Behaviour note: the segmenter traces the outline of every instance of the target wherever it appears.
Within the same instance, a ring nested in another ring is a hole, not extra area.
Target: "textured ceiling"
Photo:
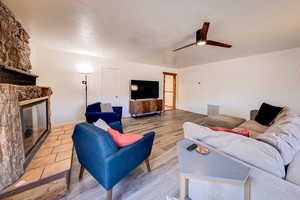
[[[107,58],[121,59],[145,63],[177,66],[181,67],[218,61],[296,47],[300,47],[300,0],[294,0],[249,0],[245,1],[227,0],[112,0],[3,0],[13,11],[22,22],[32,37],[33,42],[51,48],[67,51],[101,56]],[[230,49],[206,46],[193,47],[174,53],[171,50],[194,41],[194,32],[201,27],[204,21],[211,22],[208,39],[216,40],[231,43],[234,47]]]

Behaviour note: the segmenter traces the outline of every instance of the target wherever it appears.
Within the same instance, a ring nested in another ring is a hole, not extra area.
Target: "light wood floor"
[[[168,111],[169,110],[174,110],[173,106],[169,106],[165,105],[164,108],[164,110]]]
[[[166,152],[176,145],[176,142],[183,139],[183,131],[182,126],[184,122],[193,122],[199,124],[203,124],[203,119],[206,115],[202,115],[185,111],[179,110],[174,110],[170,111],[166,111],[161,115],[157,115],[140,118],[136,119],[132,118],[127,118],[122,121],[124,132],[131,133],[144,134],[149,132],[154,131],[156,134],[153,147],[152,152],[150,159],[150,163],[151,165],[151,160]],[[75,157],[72,164],[71,181],[71,190],[78,182],[78,177],[80,166],[78,162],[75,153]],[[89,176],[89,174],[85,172],[84,176]]]

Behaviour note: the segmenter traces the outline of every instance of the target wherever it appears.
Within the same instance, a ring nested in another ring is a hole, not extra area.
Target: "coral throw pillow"
[[[121,134],[119,131],[109,128],[107,131],[111,136],[113,140],[119,148],[120,147],[125,147],[134,143],[138,141],[143,138],[143,136],[131,133],[125,133]]]
[[[236,131],[234,130],[221,127],[211,127],[210,129],[214,130],[215,131],[221,131],[228,132],[241,135],[248,137],[249,137],[249,131],[246,129]]]

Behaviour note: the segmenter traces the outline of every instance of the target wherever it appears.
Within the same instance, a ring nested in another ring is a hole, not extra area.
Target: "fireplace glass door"
[[[27,156],[34,147],[38,142],[41,137],[47,132],[47,120],[48,116],[47,115],[47,100],[46,100],[44,101],[43,101],[27,105],[21,107],[21,114],[22,124],[23,138],[25,154]]]

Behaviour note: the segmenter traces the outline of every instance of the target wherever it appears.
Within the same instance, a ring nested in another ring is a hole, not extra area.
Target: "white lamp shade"
[[[85,74],[89,74],[93,72],[93,67],[91,65],[87,64],[81,64],[79,65],[78,65],[77,69],[79,72],[80,73]]]

